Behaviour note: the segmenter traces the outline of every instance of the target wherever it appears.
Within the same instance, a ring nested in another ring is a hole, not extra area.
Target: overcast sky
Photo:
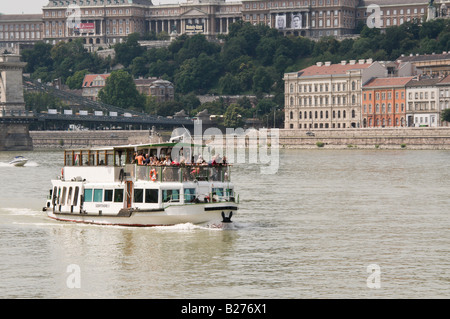
[[[29,14],[37,14],[42,13],[42,6],[47,5],[49,0],[0,0],[0,13],[9,14],[22,14],[20,13]],[[152,0],[153,4],[156,5],[160,3],[168,3],[187,2],[184,0]]]

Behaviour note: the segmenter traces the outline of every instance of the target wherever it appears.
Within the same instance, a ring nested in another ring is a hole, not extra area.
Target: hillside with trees
[[[71,88],[80,88],[84,73],[109,73],[113,66],[121,64],[123,68],[120,78],[126,78],[125,72],[133,77],[159,77],[173,82],[176,89],[175,102],[157,103],[153,99],[134,96],[132,105],[125,103],[127,97],[120,93],[105,90],[100,96],[105,102],[163,116],[171,115],[183,109],[193,117],[197,112],[206,108],[210,114],[224,115],[224,123],[238,125],[237,114],[245,117],[258,117],[269,125],[273,125],[273,113],[276,112],[277,127],[283,122],[284,91],[283,74],[287,72],[294,72],[320,61],[330,61],[336,64],[343,60],[372,58],[379,61],[395,60],[402,54],[428,54],[450,50],[450,20],[438,19],[433,21],[421,23],[409,22],[388,28],[382,32],[378,29],[371,29],[364,25],[359,26],[360,36],[339,41],[332,37],[323,37],[317,41],[302,37],[284,36],[276,30],[264,25],[254,25],[240,21],[231,25],[228,34],[221,37],[219,42],[210,42],[201,34],[191,36],[181,35],[167,47],[144,50],[137,42],[143,38],[136,34],[129,35],[127,41],[115,45],[115,59],[102,59],[95,53],[89,53],[84,49],[80,40],[67,43],[61,42],[54,46],[43,43],[36,44],[34,48],[23,51],[23,60],[28,62],[25,72],[31,73],[31,77],[47,82],[58,77]],[[201,105],[195,96],[204,94],[225,95],[253,95],[258,98],[254,108],[248,99],[242,98],[236,104],[228,105],[222,100]]]

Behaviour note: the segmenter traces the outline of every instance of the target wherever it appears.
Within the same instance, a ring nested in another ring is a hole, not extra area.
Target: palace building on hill
[[[20,44],[36,42],[42,40],[54,44],[60,41],[70,41],[81,38],[87,47],[93,50],[121,42],[131,33],[144,34],[148,32],[163,33],[175,35],[200,33],[211,39],[215,39],[222,34],[227,34],[231,24],[239,20],[255,24],[263,24],[276,29],[285,35],[303,36],[313,38],[319,38],[323,36],[333,36],[340,38],[355,36],[355,30],[359,23],[368,23],[375,12],[379,21],[378,27],[382,29],[410,21],[424,21],[427,17],[429,4],[428,0],[349,0],[243,0],[239,1],[211,0],[187,0],[174,4],[153,5],[152,0],[49,0],[40,13],[33,15],[0,15],[0,47],[11,48]],[[437,0],[434,5],[437,16],[446,17],[450,0]]]

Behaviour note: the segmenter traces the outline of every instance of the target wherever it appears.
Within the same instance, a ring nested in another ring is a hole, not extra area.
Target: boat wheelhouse
[[[91,149],[65,150],[64,155],[64,166],[58,179],[52,180],[52,185],[45,209],[49,217],[59,220],[110,225],[143,226],[171,225],[183,223],[204,224],[220,226],[231,222],[231,217],[238,208],[238,201],[234,191],[234,185],[230,182],[231,166],[225,163],[206,163],[192,164],[197,158],[192,156],[190,160],[184,160],[183,151],[189,155],[193,144],[173,143],[158,143],[120,146]],[[173,157],[173,161],[164,164],[153,162],[146,164],[136,157],[146,153],[150,158],[163,159]]]

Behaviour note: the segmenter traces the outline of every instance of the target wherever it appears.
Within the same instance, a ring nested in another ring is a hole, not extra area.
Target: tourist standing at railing
[[[144,157],[142,153],[138,153],[140,154],[136,156],[135,159],[136,160],[138,165],[143,165]]]
[[[148,153],[147,155],[146,153],[145,158],[143,162],[144,165],[150,165],[150,161],[151,161]]]

